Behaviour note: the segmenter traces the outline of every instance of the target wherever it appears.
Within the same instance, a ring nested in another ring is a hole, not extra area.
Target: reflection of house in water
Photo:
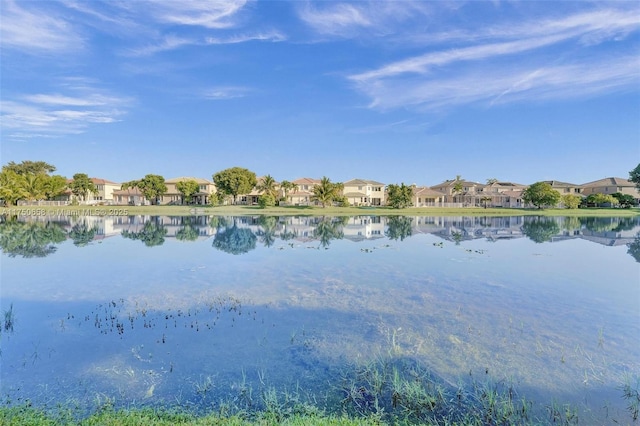
[[[344,238],[353,241],[361,241],[367,239],[372,239],[383,238],[385,229],[386,219],[379,216],[356,216],[354,217],[349,217],[347,222],[343,227]]]
[[[453,241],[457,242],[482,238],[492,241],[517,238],[524,236],[521,229],[523,222],[523,216],[487,217],[467,217],[457,216],[435,217],[417,216],[413,218],[413,234],[432,234],[449,241]]]
[[[158,216],[139,215],[135,216],[115,216],[106,218],[110,226],[115,234],[120,234],[124,231],[131,233],[138,233],[143,231],[146,223],[153,222],[153,224],[166,230],[165,238],[175,238],[184,235],[184,230],[188,229],[193,232],[194,239],[205,239],[215,235],[216,229],[209,224],[210,220],[210,216]]]

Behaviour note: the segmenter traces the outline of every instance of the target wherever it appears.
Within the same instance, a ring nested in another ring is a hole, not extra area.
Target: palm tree
[[[26,194],[27,200],[32,201],[38,201],[44,199],[46,195],[45,178],[46,175],[40,174],[28,174],[23,176],[23,178],[21,181],[22,188]]]
[[[281,189],[283,190],[284,194],[285,201],[287,201],[287,195],[289,191],[293,191],[297,189],[297,185],[295,183],[285,180],[283,180],[280,184]]]
[[[340,196],[340,193],[343,188],[343,183],[332,183],[329,178],[325,176],[321,179],[320,184],[314,186],[313,189],[312,201],[317,201],[321,203],[323,208],[329,203],[333,201]]]
[[[462,180],[460,175],[457,175],[455,181],[454,179],[454,184],[452,190],[452,194],[454,198],[454,203],[456,194],[462,194],[463,190],[463,185]]]
[[[258,191],[268,195],[272,196],[274,200],[277,200],[277,195],[278,195],[276,187],[277,183],[274,178],[270,175],[265,175],[261,180],[256,187]]]

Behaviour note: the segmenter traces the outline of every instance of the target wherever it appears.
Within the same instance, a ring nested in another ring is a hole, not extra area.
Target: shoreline
[[[623,209],[619,208],[547,209],[517,208],[494,208],[466,207],[452,208],[426,207],[399,209],[394,209],[386,207],[332,207],[290,206],[261,208],[257,206],[157,206],[13,206],[0,208],[0,215],[13,216],[125,216],[146,215],[169,216],[227,216],[231,215],[252,216],[376,216],[487,216],[603,216],[626,217],[640,216],[640,208]]]

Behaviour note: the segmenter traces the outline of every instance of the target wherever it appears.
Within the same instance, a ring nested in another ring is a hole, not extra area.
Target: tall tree
[[[12,171],[20,175],[35,174],[33,175],[42,174],[48,174],[54,172],[56,169],[56,167],[43,161],[31,161],[27,160],[22,162],[18,164],[12,161],[3,166],[2,171]]]
[[[283,191],[285,200],[286,202],[288,193],[297,189],[297,185],[294,183],[287,180],[283,180],[280,185]]]
[[[640,191],[640,164],[639,163],[633,170],[629,172],[629,180],[634,183],[635,183],[637,189]]]
[[[135,188],[136,187],[141,191],[145,198],[155,205],[158,204],[159,198],[167,192],[167,187],[163,176],[151,174],[147,174],[143,179],[126,182],[121,185],[121,189]]]
[[[561,199],[560,193],[552,188],[552,186],[545,182],[538,182],[533,184],[523,191],[522,199],[525,203],[535,205],[539,210],[546,206],[547,207],[555,207]]]
[[[7,205],[15,205],[17,201],[26,198],[27,194],[24,189],[24,185],[22,183],[24,176],[17,174],[15,171],[3,169],[0,173],[0,199],[4,201]]]
[[[315,185],[312,189],[313,194],[311,197],[312,201],[316,201],[321,203],[323,208],[328,204],[333,202],[341,197],[341,192],[344,187],[342,183],[332,183],[328,177],[324,176],[321,180],[319,184]]]
[[[75,173],[72,181],[69,185],[69,188],[76,197],[82,198],[83,201],[85,201],[89,193],[97,194],[98,192],[97,186],[94,184],[87,174],[83,173]]]
[[[48,177],[45,182],[45,193],[46,199],[50,200],[64,193],[68,185],[67,180],[64,176],[58,175],[54,175]]]
[[[190,204],[192,196],[198,192],[200,187],[197,181],[191,179],[187,180],[180,181],[176,183],[176,189],[181,193],[182,197],[182,205],[185,201]]]
[[[43,200],[46,196],[45,182],[48,176],[44,174],[24,174],[20,180],[20,184],[23,189],[25,194],[25,198],[30,201],[36,201]]]
[[[456,175],[456,176],[452,190],[452,194],[455,201],[455,196],[458,194],[462,194],[464,188],[463,183],[461,176],[462,175]]]
[[[252,191],[257,182],[256,174],[248,169],[239,167],[233,167],[221,171],[214,174],[212,177],[218,191],[233,197],[233,203],[237,204],[237,196],[241,194],[246,194]]]
[[[266,195],[271,196],[275,201],[278,198],[277,183],[275,179],[270,175],[265,175],[256,186],[256,189]]]
[[[399,185],[395,184],[391,184],[387,186],[387,204],[391,207],[395,209],[401,209],[413,206],[412,205],[413,193],[413,186],[408,186],[403,183]]]
[[[582,197],[578,195],[572,194],[566,194],[562,196],[561,200],[565,208],[570,209],[577,209],[582,201]]]

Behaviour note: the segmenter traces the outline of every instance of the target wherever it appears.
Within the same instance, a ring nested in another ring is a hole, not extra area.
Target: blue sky
[[[1,161],[44,160],[57,166],[57,172],[70,177],[79,172],[120,182],[155,173],[168,178],[187,175],[209,178],[215,172],[233,166],[247,167],[259,175],[272,174],[277,180],[327,176],[336,182],[357,178],[432,185],[457,176],[482,182],[491,177],[526,184],[548,179],[582,183],[610,176],[625,177],[640,161],[640,2],[574,2],[318,1],[27,1],[1,0]]]

